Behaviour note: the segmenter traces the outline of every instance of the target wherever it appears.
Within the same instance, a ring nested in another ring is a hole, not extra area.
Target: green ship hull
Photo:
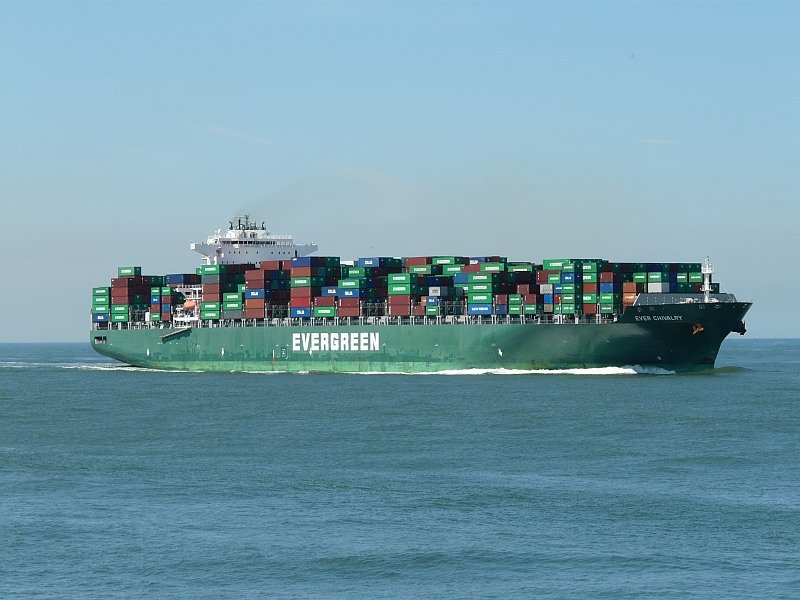
[[[635,366],[653,366],[679,371],[713,368],[722,340],[733,331],[744,333],[743,317],[752,304],[743,302],[717,302],[634,306],[612,323],[577,323],[495,322],[438,324],[328,325],[320,318],[303,325],[283,326],[223,326],[174,329],[153,327],[93,330],[89,339],[97,352],[133,366],[167,370],[244,372],[361,372],[414,373],[472,369],[532,370]]]

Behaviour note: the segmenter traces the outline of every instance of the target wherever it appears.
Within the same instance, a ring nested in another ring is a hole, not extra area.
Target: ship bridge
[[[190,242],[190,249],[203,255],[203,264],[231,264],[254,263],[263,261],[288,259],[313,253],[319,248],[315,243],[296,244],[292,235],[283,235],[273,234],[267,230],[264,222],[251,221],[250,215],[236,216],[229,223],[229,228],[224,231],[220,228],[203,243]]]

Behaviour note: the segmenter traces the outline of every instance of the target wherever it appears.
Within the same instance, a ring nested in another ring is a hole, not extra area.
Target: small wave
[[[499,368],[495,369],[481,369],[483,368],[445,370],[426,372],[389,372],[369,371],[354,373],[361,375],[561,375],[565,374],[572,375],[587,375],[596,376],[619,375],[675,375],[674,371],[655,367],[634,365],[636,366],[584,368],[556,369],[532,369],[528,370]]]
[[[1,362],[0,369],[39,370],[76,370],[99,371],[119,371],[142,372],[168,372],[161,369],[135,367],[130,365],[111,363],[58,363],[36,362]]]

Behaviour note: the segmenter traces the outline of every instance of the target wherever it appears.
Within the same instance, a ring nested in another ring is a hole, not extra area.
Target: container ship
[[[351,260],[315,255],[316,244],[295,244],[293,236],[272,234],[246,216],[236,218],[202,243],[190,243],[190,248],[203,256],[195,272],[143,276],[141,266],[122,266],[107,286],[93,288],[90,341],[96,352],[136,367],[196,371],[355,372],[413,373],[476,369],[538,370],[639,366],[681,371],[713,368],[722,342],[730,332],[745,334],[744,317],[751,305],[719,290],[709,259],[698,263],[664,262],[617,262],[596,258],[556,258],[533,262],[511,261],[501,256],[466,256],[366,257]]]

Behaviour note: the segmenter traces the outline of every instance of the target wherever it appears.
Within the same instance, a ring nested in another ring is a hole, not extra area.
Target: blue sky
[[[800,163],[800,4],[792,3],[291,2],[201,3],[0,2],[0,195],[7,250],[0,255],[0,341],[59,341],[86,339],[90,287],[106,283],[119,265],[138,264],[149,274],[191,270],[200,262],[187,247],[245,210],[270,224],[272,231],[319,243],[320,253],[351,258],[368,255],[499,254],[520,260],[583,255],[634,261],[697,261],[710,254],[724,289],[755,302],[747,323],[753,337],[800,336],[795,315],[800,284],[792,269],[798,258]]]

